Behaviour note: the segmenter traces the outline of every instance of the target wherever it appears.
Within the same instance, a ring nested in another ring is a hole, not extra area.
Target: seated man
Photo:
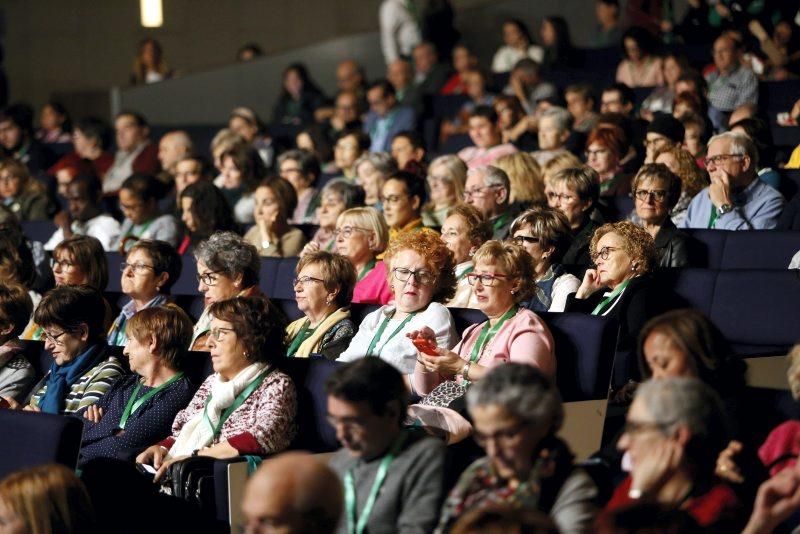
[[[338,137],[343,132],[348,129],[361,129],[361,103],[355,91],[342,91],[337,94],[331,116],[323,128],[326,137],[332,146]]]
[[[404,105],[410,105],[406,100],[407,96],[411,95],[413,101],[413,86],[414,72],[410,60],[403,58],[399,58],[387,66],[386,77],[395,89],[396,95],[399,102]]]
[[[101,243],[106,251],[112,251],[120,233],[120,224],[111,216],[103,212],[101,185],[97,177],[89,175],[77,175],[66,187],[65,199],[68,205],[68,211],[59,213],[55,216],[54,221],[58,228],[45,245],[45,250],[52,250],[62,241],[75,235],[87,235],[97,238]]]
[[[705,163],[711,179],[711,185],[701,191],[694,197],[689,205],[687,217],[680,226],[684,228],[702,228],[732,230],[775,229],[785,203],[783,196],[776,190],[759,179],[757,174],[758,154],[756,147],[750,138],[740,133],[727,132],[713,137],[709,141]]]
[[[749,103],[756,104],[758,100],[758,80],[755,74],[741,63],[742,46],[728,35],[723,34],[714,42],[713,51],[715,70],[706,76],[709,89],[708,99],[710,104],[709,117],[716,130],[726,128],[728,117],[735,109],[743,104]]]
[[[563,153],[567,152],[565,145],[570,136],[570,132],[573,122],[571,114],[565,109],[561,107],[551,107],[544,111],[539,120],[538,129],[538,137],[539,149],[531,154],[542,167],[555,157]]]
[[[398,105],[394,88],[387,80],[379,80],[371,85],[367,93],[370,110],[365,119],[364,132],[370,135],[371,142],[370,151],[377,152],[389,152],[391,145],[391,140],[398,132],[406,130],[414,130],[416,121],[413,110],[407,107]]]
[[[149,141],[148,137],[150,132],[149,125],[143,116],[134,112],[124,111],[117,115],[115,124],[117,151],[114,158],[114,162],[103,179],[103,194],[116,194],[121,186],[122,182],[134,173],[158,175],[161,169],[158,157],[158,147]]]
[[[405,418],[408,401],[408,391],[402,375],[391,365],[375,357],[363,358],[339,368],[327,381],[328,417],[344,447],[333,456],[330,465],[341,478],[348,498],[345,519],[340,525],[339,532],[431,532],[437,522],[442,501],[445,443],[418,430],[404,429],[402,422]]]
[[[389,241],[393,239],[400,233],[415,231],[423,228],[421,210],[426,198],[425,181],[417,175],[405,171],[401,171],[391,175],[383,186],[381,196],[384,217],[389,228]]]
[[[493,229],[493,239],[502,240],[508,238],[510,226],[520,211],[518,206],[509,204],[510,182],[507,174],[501,169],[491,166],[469,169],[465,186],[464,197],[465,202],[477,208],[492,225]]]
[[[598,114],[594,111],[595,99],[591,85],[587,84],[575,84],[568,86],[565,90],[565,99],[567,104],[567,108],[573,117],[574,123],[573,127],[575,131],[586,134],[593,129],[597,122]]]
[[[516,147],[509,143],[502,143],[502,132],[498,122],[498,116],[491,106],[477,106],[469,118],[469,135],[475,146],[465,148],[458,152],[458,156],[471,168],[489,165],[498,158],[518,151]]]
[[[158,158],[163,172],[158,176],[162,181],[170,183],[174,181],[177,163],[187,157],[192,156],[194,150],[193,143],[187,132],[180,130],[168,132],[161,137],[158,148]]]

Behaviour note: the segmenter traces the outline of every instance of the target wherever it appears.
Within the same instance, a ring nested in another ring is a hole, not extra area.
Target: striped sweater
[[[126,372],[116,357],[110,357],[86,372],[71,388],[65,399],[63,414],[71,414],[95,403],[109,390],[111,385]],[[37,385],[34,389],[35,392],[31,398],[29,404],[38,408],[42,398],[47,390],[48,372]]]

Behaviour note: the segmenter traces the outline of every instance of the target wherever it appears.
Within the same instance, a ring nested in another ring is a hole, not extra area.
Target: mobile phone
[[[142,474],[146,476],[151,479],[154,478],[157,471],[153,466],[146,464],[136,464],[136,469]]]
[[[438,356],[437,349],[437,345],[430,341],[426,338],[421,337],[417,337],[412,340],[412,342],[419,351],[428,355],[434,356]]]

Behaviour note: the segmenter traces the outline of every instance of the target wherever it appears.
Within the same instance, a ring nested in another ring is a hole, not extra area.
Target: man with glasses
[[[512,143],[502,143],[502,131],[498,121],[498,115],[491,106],[475,106],[468,120],[469,134],[474,146],[464,148],[456,154],[471,168],[489,165],[495,160],[503,156],[519,151]]]
[[[477,208],[492,225],[493,233],[493,239],[504,240],[509,236],[509,230],[513,221],[520,211],[518,205],[509,205],[510,182],[507,174],[501,169],[489,165],[484,167],[475,168],[468,171],[464,194],[464,202]]]
[[[390,242],[402,233],[417,231],[422,228],[421,210],[425,200],[425,184],[422,178],[409,172],[400,171],[392,175],[383,185],[381,199],[385,219],[389,228],[389,238]]]
[[[759,179],[757,175],[758,155],[757,149],[750,138],[740,133],[728,132],[712,137],[709,142],[705,163],[712,183],[694,197],[689,205],[686,218],[681,224],[681,228],[699,228],[735,230],[771,229],[775,228],[785,202],[783,196],[776,190]]]
[[[444,442],[421,431],[403,428],[409,396],[403,377],[394,367],[379,358],[367,357],[341,367],[328,379],[325,390],[328,396],[328,418],[343,446],[331,459],[330,465],[343,481],[346,512],[337,532],[431,532],[436,524],[442,502],[445,446]]]
[[[415,129],[416,123],[414,112],[411,108],[398,105],[394,87],[385,79],[373,83],[366,94],[370,109],[365,119],[364,126],[364,131],[369,134],[371,141],[370,152],[390,152],[392,138],[401,131]]]
[[[62,241],[75,235],[87,235],[97,238],[101,243],[106,251],[112,251],[120,233],[120,224],[112,217],[104,212],[102,208],[102,200],[101,185],[97,177],[86,175],[77,175],[67,187],[65,198],[68,204],[68,211],[59,213],[55,216],[54,221],[58,228],[45,245],[45,250],[52,250]]]
[[[727,120],[732,111],[743,104],[749,103],[758,104],[758,79],[753,71],[741,64],[742,46],[728,35],[722,35],[714,42],[712,51],[714,63],[716,69],[705,77],[708,84],[709,117],[716,129],[723,129],[727,124]]]

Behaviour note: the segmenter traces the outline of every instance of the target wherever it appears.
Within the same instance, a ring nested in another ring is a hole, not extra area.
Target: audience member
[[[595,16],[598,23],[595,30],[595,34],[592,43],[595,48],[608,48],[618,46],[622,37],[622,32],[620,16],[620,6],[618,0],[595,0]]]
[[[727,122],[727,115],[744,103],[758,103],[758,81],[756,75],[741,63],[742,50],[740,44],[728,35],[721,35],[713,44],[713,54],[715,70],[705,77],[709,87],[708,98],[710,105],[709,116],[716,130],[723,129]]]
[[[450,154],[437,157],[432,161],[428,169],[427,183],[430,194],[430,200],[422,207],[422,221],[425,226],[441,228],[450,209],[462,201],[467,172],[467,167],[457,156]]]
[[[225,197],[232,209],[235,221],[240,224],[251,224],[255,222],[254,216],[255,200],[254,194],[256,186],[265,176],[267,172],[262,160],[257,151],[252,147],[240,144],[222,153],[221,158],[222,167],[219,181],[215,183]]]
[[[531,154],[540,166],[545,164],[554,157],[566,151],[565,145],[570,136],[572,124],[572,117],[566,109],[559,107],[550,107],[540,115],[538,125],[538,139],[539,149]]]
[[[595,102],[595,98],[592,86],[588,84],[574,84],[566,87],[564,94],[567,108],[573,119],[573,130],[580,133],[588,134],[594,127],[597,121],[597,114],[594,110]]]
[[[465,202],[477,208],[492,225],[493,231],[493,239],[502,240],[508,237],[509,229],[514,218],[520,212],[520,206],[509,204],[510,182],[508,175],[501,169],[490,165],[483,167],[472,168],[468,171],[464,192],[464,198]]]
[[[88,285],[101,292],[105,291],[108,281],[108,264],[102,246],[99,241],[91,236],[74,236],[59,243],[53,250],[51,263],[56,286],[65,285]]]
[[[425,183],[421,177],[405,171],[400,171],[390,176],[383,186],[381,197],[384,217],[389,228],[389,237],[390,243],[400,235],[416,232],[423,227],[421,211],[426,199]]]
[[[662,64],[662,77],[664,82],[661,87],[657,87],[645,98],[640,107],[640,114],[647,119],[652,120],[652,115],[659,112],[664,113],[672,113],[674,99],[676,94],[675,89],[676,84],[681,75],[689,70],[688,62],[685,57],[673,53],[669,53],[664,56]]]
[[[545,71],[563,70],[575,65],[576,56],[567,22],[562,16],[547,16],[542,21],[540,29],[540,35],[544,50],[544,55],[541,63]]]
[[[425,170],[425,160],[426,150],[422,137],[414,131],[406,130],[398,133],[392,138],[391,147],[391,154],[397,164],[398,169],[420,174],[424,174]]]
[[[132,85],[141,85],[159,82],[170,78],[174,75],[174,71],[169,67],[164,57],[162,46],[158,41],[152,38],[146,38],[138,43],[136,58],[135,57],[129,83]]]
[[[302,231],[288,223],[288,219],[295,210],[297,202],[297,198],[294,187],[286,180],[280,177],[270,176],[259,183],[255,190],[253,195],[255,203],[254,210],[255,225],[245,233],[244,239],[255,247],[261,256],[270,257],[293,257],[299,255],[305,245],[306,239]]]
[[[621,164],[622,159],[627,155],[630,145],[626,135],[622,128],[604,124],[600,124],[590,133],[586,142],[586,156],[587,164],[597,173],[599,181],[600,196],[606,197],[623,196],[630,193],[630,176],[625,173]]]
[[[116,250],[127,252],[134,243],[142,239],[153,239],[163,241],[173,246],[177,245],[180,239],[178,222],[172,214],[159,214],[158,200],[164,197],[164,184],[151,175],[147,175],[135,173],[124,181],[119,191],[119,206],[125,217],[120,230],[120,235],[114,246]]]
[[[0,202],[11,210],[21,222],[47,220],[54,214],[55,210],[43,184],[31,176],[27,166],[18,160],[8,158],[0,161]]]
[[[177,172],[176,167],[179,162],[185,158],[193,156],[194,150],[194,145],[188,133],[182,130],[176,130],[165,133],[161,138],[158,147],[158,159],[165,178],[167,183],[173,182]]]
[[[587,267],[593,262],[589,252],[589,244],[595,231],[600,226],[590,217],[598,204],[599,192],[599,179],[597,173],[587,165],[581,167],[570,167],[557,172],[551,179],[555,205],[550,204],[565,214],[572,234],[572,243],[564,255],[563,260],[564,265]]]
[[[684,127],[680,121],[669,114],[663,113],[656,113],[649,124],[647,130],[645,142],[646,154],[644,163],[654,163],[657,152],[682,145],[685,137],[685,132]]]
[[[325,98],[322,92],[312,80],[304,64],[300,63],[293,63],[283,71],[281,91],[272,111],[272,123],[277,124],[306,125],[314,122],[314,112],[323,105]]]
[[[387,152],[391,150],[391,141],[397,133],[406,130],[414,130],[416,123],[413,110],[408,107],[398,105],[394,89],[388,81],[380,80],[372,84],[367,93],[367,97],[370,108],[370,112],[366,116],[364,122],[364,132],[368,134],[371,141],[370,150],[374,152],[382,151]]]
[[[334,160],[337,176],[344,178],[350,181],[354,180],[356,175],[355,164],[358,159],[362,154],[370,149],[371,143],[369,135],[359,130],[344,130],[339,135],[334,146]],[[391,138],[387,133],[384,137],[387,144]],[[389,151],[388,144],[384,151]],[[378,120],[375,115],[376,125]],[[388,125],[383,122],[384,127]]]
[[[478,308],[478,297],[475,293],[467,277],[474,269],[473,255],[484,243],[492,238],[492,231],[491,226],[480,211],[476,208],[467,204],[458,204],[448,209],[447,216],[443,222],[441,230],[441,238],[453,255],[455,263],[454,272],[457,281],[456,292],[452,299],[447,303],[448,307],[463,308]]]
[[[237,62],[246,62],[255,60],[261,58],[264,54],[263,49],[257,43],[251,42],[252,43],[247,43],[240,47],[237,52],[236,57]]]
[[[463,76],[465,72],[473,70],[478,67],[478,57],[468,44],[462,42],[457,44],[453,49],[452,54],[452,63],[454,72],[445,83],[441,90],[441,95],[449,95],[464,94],[466,91]]]
[[[544,186],[541,167],[530,153],[518,152],[498,158],[492,165],[502,170],[508,175],[510,185],[509,202],[524,207],[536,204],[545,204]]]
[[[208,181],[201,181],[188,185],[181,193],[179,199],[181,218],[184,228],[184,237],[177,250],[180,255],[189,252],[217,231],[230,232],[238,232],[239,228],[234,220],[232,211],[227,201],[218,188]]]
[[[440,63],[436,48],[431,42],[424,41],[413,47],[412,58],[414,65],[414,84],[412,88],[404,97],[403,104],[412,107],[419,117],[424,109],[424,100],[438,94],[447,81],[450,74],[449,66],[444,63]]]
[[[517,97],[526,113],[533,114],[536,110],[539,103],[544,100],[558,98],[558,89],[551,83],[542,79],[540,66],[534,59],[524,58],[514,64],[505,93]]]
[[[114,250],[114,245],[117,241],[120,233],[120,224],[112,217],[104,213],[102,207],[102,195],[101,184],[96,177],[88,175],[80,175],[75,177],[66,189],[66,198],[68,205],[68,211],[57,214],[54,221],[58,228],[44,246],[46,250],[52,250],[64,240],[76,235],[88,235],[98,239],[106,251]]]
[[[176,202],[176,214],[180,216],[180,198],[185,188],[190,185],[200,181],[211,181],[210,166],[206,160],[197,156],[183,157],[175,164],[174,183]]]
[[[501,133],[501,142],[513,144],[519,151],[532,151],[538,149],[538,139],[537,135],[529,130],[529,119],[516,96],[506,95],[498,95],[494,101],[493,108],[498,117],[498,127]]]
[[[35,133],[34,138],[44,144],[70,144],[72,141],[72,123],[68,112],[64,105],[56,101],[49,101],[41,107],[39,119],[40,128]]]
[[[422,37],[418,18],[414,4],[408,4],[400,0],[382,0],[379,10],[379,17],[381,40],[381,47],[385,64],[389,64],[403,56],[409,57],[415,47],[421,42]]]
[[[112,139],[112,131],[106,122],[96,118],[88,117],[78,121],[74,127],[72,138],[75,153],[63,157],[58,164],[70,164],[76,167],[74,174],[79,174],[83,168],[86,161],[90,168],[85,171],[93,171],[94,174],[102,179],[114,163],[114,155],[110,151]]]
[[[33,125],[33,110],[26,104],[15,104],[0,110],[0,153],[3,157],[12,158],[26,165],[31,175],[41,177],[48,168],[53,164],[55,159],[50,149],[34,138]]]
[[[125,180],[134,173],[157,175],[161,170],[158,155],[158,147],[149,141],[150,127],[145,117],[138,113],[131,111],[124,111],[116,115],[115,122],[116,142],[117,150],[114,157],[114,162],[103,177],[103,194],[116,194]]]
[[[0,399],[11,398],[17,403],[21,403],[33,384],[36,376],[34,369],[25,356],[19,338],[29,321],[33,312],[33,304],[26,288],[18,284],[9,284],[5,279],[0,287]]]
[[[397,164],[390,154],[383,152],[367,152],[361,155],[355,164],[356,174],[355,183],[363,189],[365,194],[365,205],[377,209],[378,211],[382,210],[382,204],[380,198],[383,186],[386,181],[390,176],[398,171]]]
[[[626,30],[622,37],[622,45],[624,58],[617,68],[615,79],[617,83],[623,83],[630,87],[647,87],[664,85],[664,81],[662,69],[662,59],[655,55],[655,40],[649,32],[641,27],[634,26]]]
[[[321,174],[320,163],[311,152],[305,150],[297,149],[283,152],[278,158],[278,168],[280,176],[286,180],[293,186],[297,199],[297,204],[289,218],[289,222],[293,224],[308,224],[316,222],[316,211],[319,202],[318,191],[315,185]]]
[[[275,161],[275,153],[276,149],[268,130],[258,115],[251,109],[244,107],[237,107],[230,112],[228,123],[228,129],[256,150],[266,169],[272,169]],[[222,163],[221,159],[218,155],[238,144],[239,140],[235,137],[228,137],[226,145],[219,146],[219,152],[215,150],[212,141],[212,149],[217,167],[221,169]]]
[[[309,151],[321,164],[321,168],[322,174],[328,177],[335,176],[338,172],[334,159],[334,143],[345,131],[355,131],[359,139],[363,138],[364,142],[360,143],[368,147],[369,141],[366,135],[361,132],[361,121],[358,120],[340,131],[336,132],[330,132],[331,137],[330,141],[320,125],[312,125],[300,131],[295,137],[295,144],[297,149]]]
[[[541,170],[542,174],[543,190],[547,203],[548,207],[557,207],[558,201],[558,197],[553,188],[553,182],[552,177],[562,170],[569,168],[577,168],[583,166],[583,163],[574,155],[570,152],[565,152],[553,158],[544,165]]]
[[[533,60],[537,63],[541,63],[544,57],[544,50],[540,47],[533,44],[533,40],[527,27],[521,20],[515,19],[507,19],[503,24],[502,29],[502,33],[504,45],[498,49],[493,58],[492,63],[492,71],[498,73],[510,72],[514,67],[518,61],[524,58],[529,58]]]
[[[501,156],[517,152],[517,148],[509,143],[503,143],[502,135],[498,120],[498,116],[490,106],[477,106],[469,119],[469,135],[474,146],[465,148],[458,152],[458,156],[471,168],[488,165]]]
[[[396,97],[399,104],[410,107],[417,113],[421,111],[418,107],[424,104],[414,91],[414,69],[410,60],[405,58],[399,58],[387,65],[386,78],[395,90]]]
[[[708,185],[708,174],[699,168],[691,154],[686,150],[676,146],[657,151],[654,163],[665,165],[681,179],[681,193],[677,202],[670,211],[670,217],[675,225],[680,225],[687,215],[688,206],[695,195]]]
[[[352,298],[352,303],[375,304],[386,305],[393,299],[387,278],[387,270],[385,264],[375,258],[387,248],[389,230],[384,218],[374,207],[355,207],[342,212],[338,217],[334,233],[336,241],[335,251],[350,261],[356,273],[356,278]]]
[[[326,183],[320,194],[320,205],[317,211],[317,218],[319,222],[319,227],[310,241],[304,246],[300,255],[317,250],[333,251],[336,243],[336,238],[334,234],[338,218],[345,210],[364,205],[364,190],[344,179],[335,179]]]
[[[340,133],[348,129],[361,129],[362,103],[359,98],[358,94],[354,91],[340,91],[336,96],[332,115],[324,128],[324,132],[328,142],[331,146]],[[402,104],[402,97],[398,91],[398,99]]]

